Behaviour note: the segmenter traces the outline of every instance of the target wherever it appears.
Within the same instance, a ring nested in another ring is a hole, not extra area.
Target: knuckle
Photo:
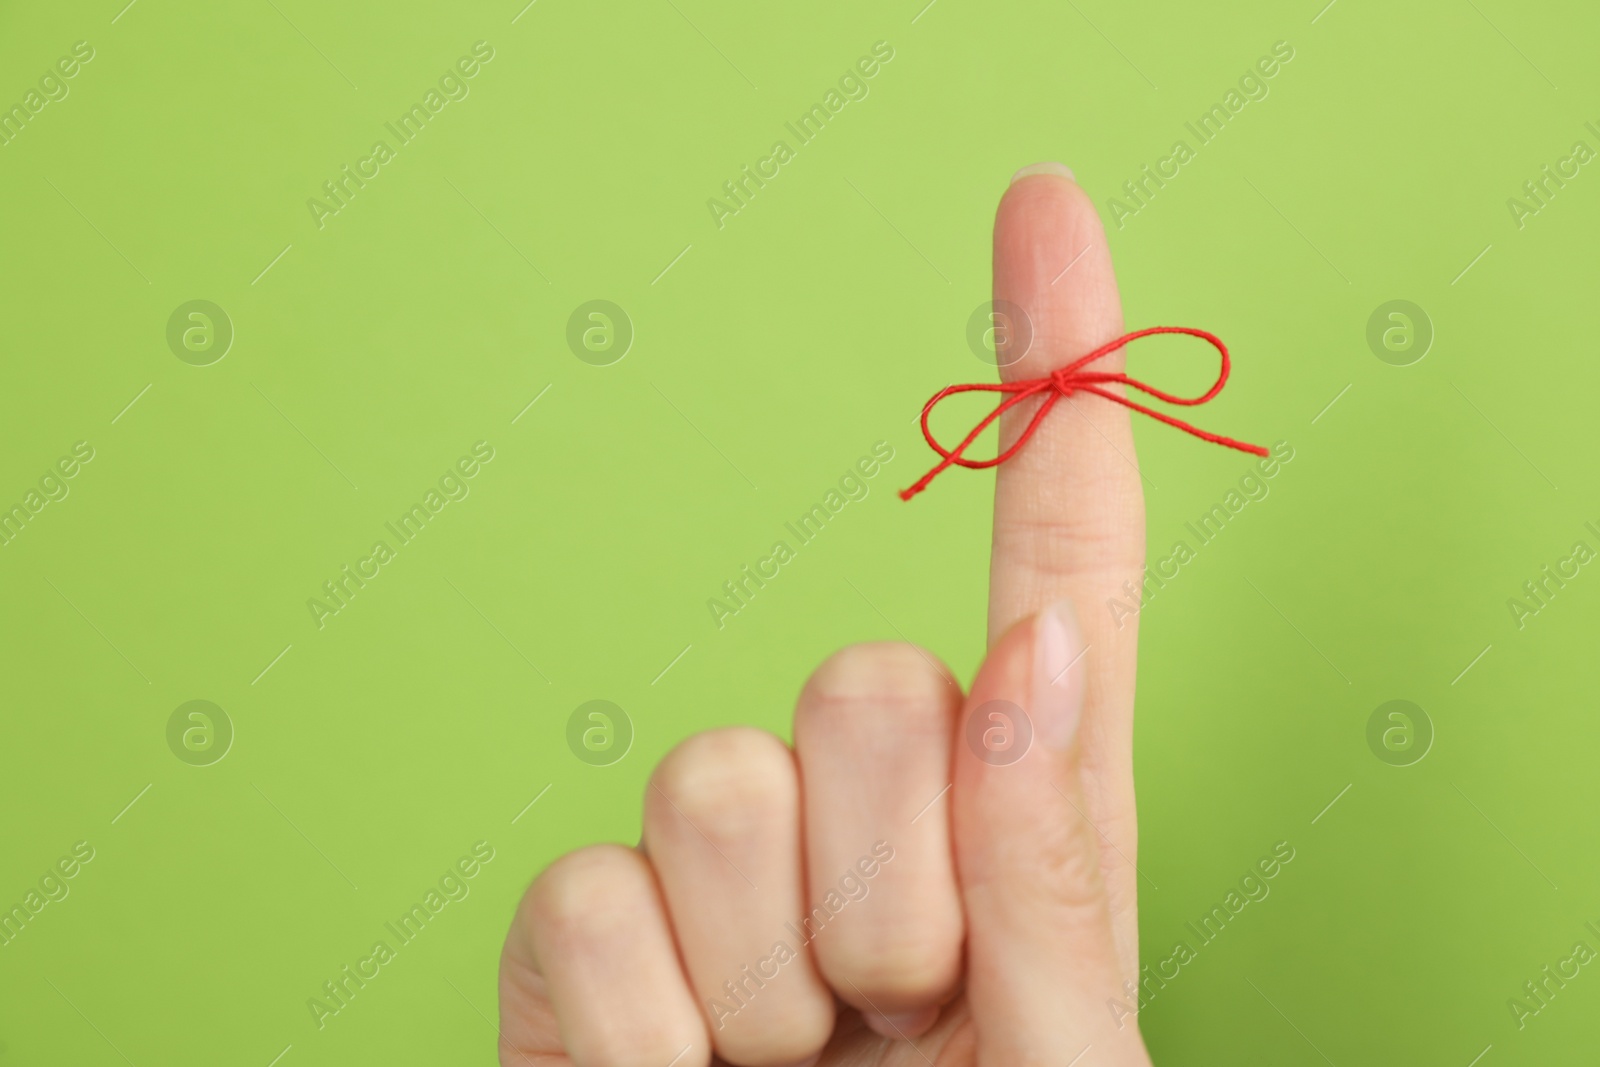
[[[987,915],[1013,913],[1018,916],[1080,914],[1088,918],[1104,911],[1107,901],[1095,833],[1082,816],[1073,811],[1029,821],[1026,834],[992,830],[993,821],[970,824],[957,833],[981,835],[985,842],[974,861],[962,864],[962,884],[968,907]],[[1010,821],[1016,817],[1010,812],[1000,816]]]
[[[782,1016],[764,1020],[758,1032],[736,1032],[731,1028],[717,1032],[713,1026],[712,1040],[719,1057],[714,1063],[720,1065],[726,1062],[740,1064],[768,1063],[799,1064],[808,1062],[826,1046],[835,1022],[834,1006],[830,997],[806,1005],[791,1004]]]
[[[1008,568],[1022,572],[1043,589],[1059,588],[1068,579],[1103,580],[1108,588],[1120,588],[1120,581],[1129,574],[1142,574],[1145,558],[1144,538],[1129,535],[1129,531],[1144,529],[1143,510],[1136,476],[1131,490],[1122,498],[1116,515],[1109,519],[1104,515],[1076,515],[1064,518],[1050,513],[1041,504],[1033,514],[1009,514],[995,520],[993,533],[994,557],[1008,561]]]
[[[670,1064],[674,1067],[691,1067],[695,1062],[695,1056],[683,1057],[684,1048],[696,1045],[704,1049],[704,1038],[697,1027],[690,1027],[667,1020],[658,1020],[637,1016],[631,1019],[619,1017],[614,1024],[601,1028],[588,1028],[567,1040],[570,1063],[598,1067],[655,1067]]]
[[[798,785],[793,759],[786,745],[774,735],[754,728],[736,727],[705,732],[683,741],[660,762],[652,778],[648,805],[659,819],[686,818],[697,831],[717,840],[741,840],[770,827],[774,819],[794,818],[798,807]]]
[[[1043,825],[1031,843],[1033,877],[1030,881],[1032,890],[1046,905],[1086,910],[1104,908],[1106,897],[1098,857],[1099,850],[1094,831],[1084,819],[1074,814],[1051,825]]]
[[[858,989],[870,1002],[892,1006],[886,1010],[901,1010],[906,1006],[938,1000],[954,988],[960,973],[960,940],[958,932],[949,937],[929,936],[925,928],[886,929],[879,925],[870,930],[855,930],[850,938],[836,940],[818,952],[821,968],[835,989]]]
[[[947,668],[930,653],[912,644],[899,642],[853,644],[834,653],[819,666],[807,682],[800,701],[796,727],[845,728],[891,723],[898,729],[922,725],[943,732],[954,704],[959,700],[959,689]]]
[[[527,907],[536,926],[553,933],[587,939],[629,926],[635,919],[641,892],[640,865],[643,861],[635,852],[612,843],[588,846],[558,858],[537,877],[527,893]]]

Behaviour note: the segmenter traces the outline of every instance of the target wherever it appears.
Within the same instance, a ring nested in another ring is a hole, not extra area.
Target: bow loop
[[[1041,377],[1006,383],[969,383],[949,386],[935,394],[924,406],[920,422],[924,438],[942,460],[914,485],[899,494],[904,501],[923,491],[934,477],[953,464],[975,470],[993,467],[1011,458],[1024,446],[1057,401],[1080,392],[1092,393],[1207,441],[1262,457],[1269,454],[1266,448],[1205,431],[1179,419],[1154,410],[1121,394],[1100,387],[1107,384],[1121,384],[1171,404],[1190,407],[1208,402],[1221,392],[1230,373],[1230,358],[1225,344],[1214,334],[1196,328],[1157,326],[1128,333]],[[1119,371],[1085,371],[1083,368],[1142,337],[1170,333],[1202,338],[1216,349],[1220,358],[1218,377],[1209,389],[1196,398],[1173,395]],[[1009,394],[952,449],[947,449],[935,439],[928,422],[933,408],[947,396],[970,391],[988,391]],[[1014,443],[989,460],[969,460],[964,451],[1005,412],[1035,395],[1044,395],[1041,403]]]

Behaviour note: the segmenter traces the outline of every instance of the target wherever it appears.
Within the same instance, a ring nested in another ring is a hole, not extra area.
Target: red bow
[[[1197,328],[1160,326],[1130,332],[1053,371],[1049,376],[1006,383],[971,383],[948,386],[937,393],[924,405],[921,417],[921,430],[930,447],[943,459],[912,486],[900,492],[901,500],[908,500],[925,489],[935,476],[952,465],[975,469],[994,467],[1011,458],[1023,447],[1056,402],[1077,392],[1088,392],[1135,410],[1204,440],[1259,456],[1268,456],[1267,448],[1214,434],[1100,387],[1107,383],[1120,383],[1174,405],[1193,406],[1208,402],[1220,393],[1228,378],[1231,365],[1225,344],[1215,335]],[[1184,334],[1204,339],[1220,353],[1220,372],[1214,384],[1201,396],[1190,398],[1175,396],[1122,373],[1085,371],[1080,369],[1139,338],[1164,333]],[[947,396],[971,391],[990,391],[1014,394],[997,405],[954,449],[946,450],[934,437],[927,422],[935,405]],[[1037,394],[1046,394],[1043,402],[1012,446],[991,459],[974,461],[962,455],[978,436],[1007,410]]]

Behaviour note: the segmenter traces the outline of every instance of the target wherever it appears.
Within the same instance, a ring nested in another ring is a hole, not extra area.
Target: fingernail
[[[1038,174],[1050,174],[1076,181],[1074,172],[1064,164],[1057,162],[1041,162],[1024,167],[1016,172],[1011,179],[1012,184],[1027,176]]]
[[[1034,653],[1033,708],[1029,709],[1039,741],[1050,750],[1063,751],[1071,746],[1077,735],[1081,713],[1087,649],[1083,641],[1074,610],[1069,602],[1061,601],[1040,612],[1034,623]]]
[[[938,1020],[939,1008],[927,1008],[919,1011],[885,1014],[870,1010],[863,1012],[863,1018],[869,1028],[882,1036],[898,1040],[908,1040],[924,1033]]]

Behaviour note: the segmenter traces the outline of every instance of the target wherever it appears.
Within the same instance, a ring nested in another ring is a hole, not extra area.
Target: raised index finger
[[[1095,618],[1105,615],[1105,599],[1121,594],[1121,583],[1142,571],[1145,539],[1142,491],[1127,410],[1102,398],[1081,394],[1058,402],[1019,454],[997,468],[989,618],[990,641],[1020,619],[1060,599],[1073,599],[1092,646],[1099,641]],[[998,351],[1005,381],[1042,377],[1123,333],[1120,300],[1105,234],[1090,198],[1058,163],[1020,171],[998,207],[994,233],[993,293],[997,309],[1020,308],[1028,323],[1008,329]],[[1007,414],[1000,431],[1007,447],[1036,409],[1032,401]],[[1119,350],[1095,362],[1093,371],[1121,371],[1125,356]]]

